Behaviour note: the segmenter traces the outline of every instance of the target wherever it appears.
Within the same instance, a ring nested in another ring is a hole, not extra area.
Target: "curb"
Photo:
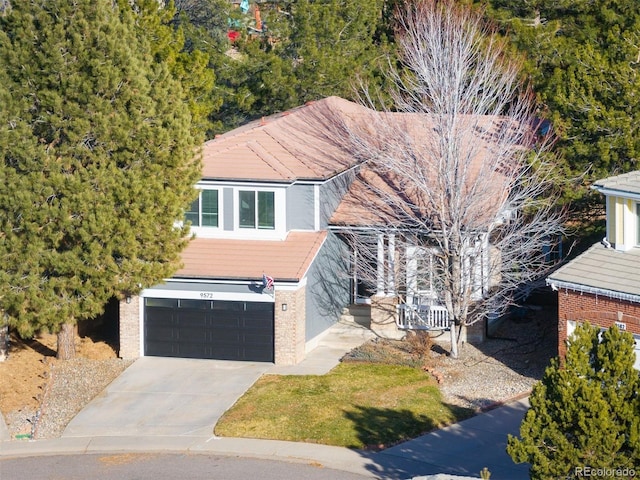
[[[495,409],[523,399],[529,397],[532,391],[528,389],[528,391],[513,396],[507,399],[493,402],[483,407],[480,407],[475,410],[475,414],[486,413]]]

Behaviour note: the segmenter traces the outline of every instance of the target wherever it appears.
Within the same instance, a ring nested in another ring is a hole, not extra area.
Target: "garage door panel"
[[[178,355],[177,353],[178,349],[177,344],[170,342],[164,342],[161,341],[157,342],[153,342],[152,353],[147,353],[145,354],[153,356],[172,357],[177,357]]]
[[[177,316],[177,326],[180,328],[206,328],[209,323],[206,312],[195,310],[197,311],[178,311]]]
[[[237,315],[219,316],[216,314],[214,314],[211,319],[211,324],[212,328],[221,329],[219,330],[230,329],[239,329],[243,328],[243,319]]]
[[[180,343],[207,344],[209,335],[206,329],[200,328],[175,328],[174,331],[174,338]]]
[[[255,334],[265,335],[265,334],[269,335],[273,335],[273,329],[272,325],[268,325],[256,326],[252,323],[247,323],[244,330],[246,333]]]
[[[255,333],[245,333],[244,336],[243,343],[253,345],[258,345],[263,344],[272,340],[273,336],[269,334],[265,334]]]
[[[173,322],[173,320],[175,309],[171,309],[158,307],[146,307],[146,310],[149,315],[149,321],[156,325],[171,325]]]
[[[217,331],[213,333],[210,340],[213,345],[222,345],[226,344],[235,345],[240,345],[242,341],[242,334],[236,330],[232,331]]]
[[[145,299],[145,355],[230,360],[259,361],[272,362],[274,357],[274,315],[273,304],[244,302],[152,299]]]
[[[210,352],[210,348],[204,344],[184,343],[180,343],[174,355],[173,356],[183,358],[209,358]]]
[[[273,353],[269,351],[263,350],[253,350],[249,353],[247,350],[246,346],[244,351],[245,357],[243,360],[249,361],[266,362],[273,362]]]
[[[165,342],[178,339],[174,335],[175,329],[171,327],[157,327],[155,328],[147,329],[146,333],[145,338],[150,341],[161,342]]]

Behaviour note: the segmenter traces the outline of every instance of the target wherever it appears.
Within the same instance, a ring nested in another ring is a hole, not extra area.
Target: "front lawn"
[[[215,428],[215,434],[221,436],[260,438],[317,443],[355,448],[382,448],[420,435],[428,431],[470,416],[471,410],[444,404],[435,381],[422,370],[405,366],[362,363],[343,363],[324,376],[290,376],[268,375],[262,377],[221,419]]]

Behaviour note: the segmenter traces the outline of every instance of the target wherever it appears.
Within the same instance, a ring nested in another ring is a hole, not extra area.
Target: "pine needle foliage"
[[[0,18],[0,211],[0,308],[23,337],[42,329],[57,331],[62,324],[91,318],[100,313],[109,298],[137,292],[171,275],[179,267],[179,253],[186,243],[186,229],[176,226],[195,193],[193,186],[199,177],[200,167],[189,109],[183,100],[183,90],[166,65],[155,58],[149,42],[135,31],[133,12],[122,9],[112,0],[18,0]]]
[[[634,369],[634,341],[632,336],[613,327],[601,334],[598,328],[585,323],[578,326],[569,344],[564,366],[556,358],[547,369],[541,381],[534,386],[530,400],[531,406],[520,428],[520,438],[509,436],[507,451],[516,463],[527,462],[531,464],[530,473],[532,479],[575,478],[587,469],[591,472],[603,472],[603,477],[591,475],[592,478],[611,478],[613,471],[623,471],[636,468],[640,465],[640,387],[639,372]]]

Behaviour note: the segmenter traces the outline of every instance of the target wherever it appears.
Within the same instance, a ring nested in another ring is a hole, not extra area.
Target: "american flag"
[[[273,277],[267,275],[263,273],[262,280],[264,289],[269,289],[269,290],[273,289],[274,281]]]

